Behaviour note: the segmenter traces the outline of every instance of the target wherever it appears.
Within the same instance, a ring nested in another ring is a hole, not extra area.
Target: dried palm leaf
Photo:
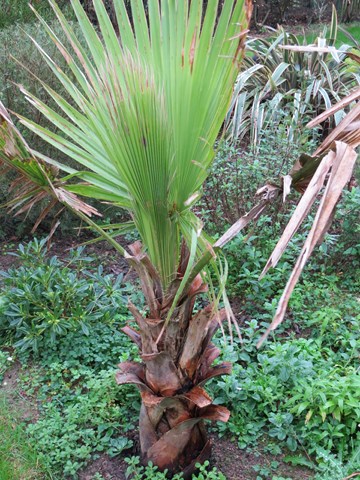
[[[15,179],[9,186],[9,192],[13,197],[3,205],[16,215],[28,214],[35,204],[45,202],[44,208],[35,222],[32,232],[35,232],[40,223],[51,212],[55,219],[64,205],[76,212],[80,212],[89,216],[99,215],[96,209],[84,202],[73,193],[67,190],[68,187],[64,180],[58,177],[59,170],[56,166],[50,165],[36,157],[19,131],[15,126],[9,113],[0,101],[0,168],[3,173],[9,170],[15,170],[17,174]]]
[[[324,189],[320,203],[312,226],[283,293],[281,297],[272,323],[258,343],[260,347],[271,331],[275,329],[283,320],[290,297],[305,265],[316,245],[321,243],[332,222],[337,204],[345,187],[351,179],[357,156],[355,149],[360,143],[360,102],[354,106],[342,121],[330,134],[319,147],[313,156],[303,156],[291,172],[293,186],[303,193],[302,197],[295,211],[270,257],[260,277],[261,279],[271,267],[275,267],[292,238],[309,212],[320,192]],[[357,90],[311,122],[308,126],[314,126],[323,121],[340,109],[360,98],[360,90]]]

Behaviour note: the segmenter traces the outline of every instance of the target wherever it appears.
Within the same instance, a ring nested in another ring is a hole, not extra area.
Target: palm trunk
[[[141,253],[141,247],[138,242],[132,246],[133,257],[129,260],[138,272],[150,313],[144,318],[132,303],[129,308],[138,327],[138,331],[127,325],[123,330],[139,347],[143,363],[127,362],[120,364],[116,377],[118,384],[131,383],[138,385],[142,399],[139,428],[142,459],[145,463],[151,461],[162,470],[167,469],[172,473],[183,471],[186,478],[190,478],[198,461],[202,462],[210,456],[210,443],[207,437],[204,420],[227,421],[230,413],[226,408],[212,404],[212,400],[202,386],[214,376],[231,373],[231,366],[228,362],[212,367],[212,363],[218,356],[220,352],[211,342],[212,337],[225,316],[225,312],[215,310],[210,304],[193,316],[193,310],[196,296],[207,291],[200,277],[196,278],[188,292],[185,292],[163,333],[159,339],[166,318],[187,264],[186,248],[182,253],[178,275],[170,287],[166,296],[162,295],[159,279],[147,256]]]

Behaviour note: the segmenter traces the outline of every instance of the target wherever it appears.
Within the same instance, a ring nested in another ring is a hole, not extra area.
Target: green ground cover
[[[265,445],[265,449],[246,478],[261,480],[284,478],[293,479],[340,480],[360,468],[360,446],[358,430],[360,377],[357,364],[360,347],[360,305],[356,297],[359,286],[357,248],[351,240],[360,194],[359,189],[355,189],[344,197],[334,228],[343,228],[343,233],[329,235],[316,258],[311,262],[292,299],[288,319],[284,325],[259,352],[255,347],[258,337],[268,325],[276,307],[276,299],[288,275],[292,259],[300,249],[301,236],[295,239],[289,252],[279,266],[259,284],[258,276],[281,226],[267,217],[249,237],[239,237],[228,247],[229,273],[229,292],[239,314],[243,342],[218,335],[217,342],[223,352],[223,358],[234,363],[233,375],[212,382],[211,393],[218,403],[230,406],[232,413],[229,423],[213,427],[214,434],[232,441],[240,458],[243,452],[253,452]],[[33,242],[18,251],[23,268],[11,268],[4,277],[0,328],[3,345],[19,345],[13,354],[23,363],[19,387],[33,403],[40,406],[40,415],[36,422],[27,425],[26,434],[37,451],[37,459],[50,470],[54,479],[77,478],[78,472],[96,457],[105,453],[111,458],[130,457],[134,451],[134,433],[136,429],[139,395],[133,387],[117,387],[113,379],[117,362],[137,358],[137,350],[119,330],[128,319],[123,299],[130,296],[137,305],[143,302],[132,286],[98,268],[98,261],[81,251],[61,259],[45,256],[45,244]],[[77,303],[83,290],[81,309],[85,312],[95,297],[101,299],[101,305],[113,304],[119,314],[95,321],[90,315],[82,320],[76,318],[76,310],[70,313],[72,324],[63,316],[58,317],[58,326],[63,326],[54,337],[51,330],[32,326],[31,312],[48,311],[50,304]],[[300,464],[310,469],[303,477],[291,471]],[[139,479],[146,478],[133,459],[128,467],[137,473]],[[60,296],[70,276],[72,287],[64,297]],[[25,337],[31,341],[30,331],[37,337],[37,344],[22,341]],[[50,295],[62,276],[58,296]],[[84,291],[83,277],[92,287]],[[263,465],[261,459],[270,457],[274,460]],[[44,285],[44,272],[50,273]],[[339,251],[348,251],[340,259]]]

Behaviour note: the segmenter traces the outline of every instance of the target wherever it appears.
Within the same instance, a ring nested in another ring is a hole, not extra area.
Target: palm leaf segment
[[[123,0],[114,1],[118,25],[118,37],[101,0],[93,0],[99,23],[99,33],[90,23],[78,0],[71,1],[87,45],[85,50],[55,2],[50,2],[72,47],[71,52],[63,45],[43,19],[39,18],[65,59],[71,71],[71,77],[59,68],[39,45],[39,50],[72,99],[70,103],[47,86],[43,85],[66,116],[62,117],[28,92],[24,91],[28,98],[60,131],[57,135],[27,119],[21,119],[26,126],[83,166],[88,171],[78,174],[87,184],[72,187],[73,192],[112,201],[130,211],[152,262],[158,271],[163,285],[168,286],[174,278],[179,260],[181,237],[189,241],[198,224],[190,208],[199,195],[214,156],[213,147],[228,108],[244,45],[244,36],[251,9],[243,9],[244,0],[225,0],[219,16],[218,0],[210,1],[205,11],[201,1],[150,0],[146,12],[142,0],[131,0],[132,18],[130,22]],[[62,169],[71,173],[66,166],[57,164]]]
[[[42,202],[44,206],[32,230],[34,232],[43,219],[51,212],[54,220],[52,233],[58,225],[57,216],[64,206],[87,216],[99,215],[96,209],[84,202],[68,189],[66,182],[67,178],[59,178],[57,167],[47,164],[36,157],[21,134],[12,121],[4,105],[0,101],[0,172],[3,174],[10,170],[15,170],[16,176],[9,188],[12,198],[3,205],[16,215],[23,213],[28,214],[35,204]],[[60,209],[56,215],[52,210],[60,205]]]

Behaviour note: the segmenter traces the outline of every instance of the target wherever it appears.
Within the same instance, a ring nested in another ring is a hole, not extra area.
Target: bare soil
[[[309,480],[312,476],[311,471],[303,467],[294,467],[284,463],[283,459],[284,455],[278,455],[274,456],[258,451],[255,453],[246,452],[238,449],[235,443],[225,438],[219,438],[212,434],[212,458],[211,465],[219,470],[225,475],[228,480],[255,480],[259,474],[254,470],[253,466],[260,465],[264,467],[269,467],[272,461],[276,460],[279,464],[278,470],[272,473],[286,478],[290,477],[297,480]],[[110,458],[108,455],[104,454],[89,464],[79,475],[79,480],[91,480],[96,473],[100,473],[106,480],[127,480],[125,476],[127,465],[123,458]],[[134,453],[128,451],[127,456],[135,455],[139,455],[137,449]]]

